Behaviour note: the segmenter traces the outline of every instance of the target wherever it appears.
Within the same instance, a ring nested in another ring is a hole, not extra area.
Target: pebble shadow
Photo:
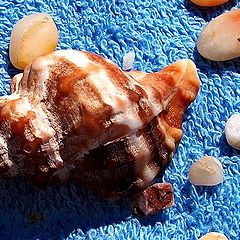
[[[221,156],[225,156],[231,158],[233,156],[238,156],[239,158],[240,154],[240,150],[235,149],[229,145],[226,139],[226,136],[224,132],[219,141],[219,147]]]
[[[10,54],[5,54],[4,57],[4,62],[8,63],[7,64],[6,71],[8,74],[11,80],[16,74],[23,72],[24,71],[19,70],[14,67],[10,61],[9,56],[9,55]],[[9,46],[8,49],[5,51],[8,53],[9,51]]]
[[[204,73],[211,74],[218,74],[219,76],[223,76],[225,73],[225,71],[229,71],[240,72],[240,57],[236,58],[232,60],[220,62],[212,61],[205,58],[200,55],[197,49],[197,46],[195,46],[193,53],[194,62],[195,62],[198,69]]]

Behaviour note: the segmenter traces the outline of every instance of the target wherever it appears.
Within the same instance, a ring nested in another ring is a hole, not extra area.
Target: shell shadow
[[[69,183],[61,185],[51,186],[44,189],[40,189],[23,178],[19,178],[12,180],[1,180],[0,202],[2,207],[0,217],[5,219],[5,223],[0,223],[0,231],[1,239],[16,239],[20,236],[20,239],[60,239],[67,238],[70,234],[78,229],[82,234],[86,234],[89,229],[96,228],[106,225],[120,222],[131,214],[130,210],[125,207],[126,202],[107,202],[100,199],[87,190],[80,187],[73,183]]]
[[[60,185],[49,186],[43,189],[40,189],[30,182],[20,176],[15,179],[0,181],[0,217],[0,233],[1,239],[64,239],[76,233],[79,236],[85,237],[99,227],[107,234],[109,225],[117,225],[124,221],[135,218],[130,208],[130,200],[127,198],[113,202],[103,200],[99,197],[95,195],[90,191],[72,182]],[[146,226],[154,224],[158,221],[163,222],[169,217],[164,213],[145,218],[137,217],[136,219],[141,225]]]

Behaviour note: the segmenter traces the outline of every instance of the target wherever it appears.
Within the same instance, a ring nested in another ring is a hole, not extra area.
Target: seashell
[[[240,150],[240,113],[237,113],[233,115],[227,120],[227,122],[225,126],[225,133],[228,144],[234,148]]]
[[[149,187],[141,193],[135,196],[132,204],[132,208],[134,212],[138,215],[142,216],[146,216],[155,214],[168,208],[171,208],[174,204],[174,198],[172,185],[170,183],[166,182],[167,183],[156,183]]]
[[[218,184],[222,182],[223,180],[223,170],[222,165],[219,160],[213,157],[206,156],[202,158],[201,158],[191,165],[189,173],[189,179],[191,183],[195,185],[208,186],[213,186]]]
[[[37,57],[52,52],[56,48],[58,41],[58,31],[56,26],[51,16],[45,13],[37,13],[26,16],[18,21],[13,28],[11,35],[9,50],[10,61],[15,67],[19,69],[23,69]]]
[[[204,28],[199,36],[197,44],[197,48],[200,54],[204,57],[210,60],[217,61],[221,61],[230,60],[240,56],[240,14],[240,9],[235,9],[237,10],[232,10],[221,15],[210,21]]]
[[[230,0],[191,0],[192,2],[199,6],[206,7],[212,7],[220,5],[229,1]]]
[[[200,238],[198,239],[201,240],[228,240],[228,239],[224,234],[216,232],[210,232],[206,234]]]
[[[168,66],[158,73],[145,73],[136,71],[124,72],[110,61],[92,53],[70,50],[61,50],[38,58],[25,68],[23,75],[16,75],[11,84],[12,95],[0,97],[0,176],[5,178],[23,175],[35,182],[42,185],[49,183],[62,182],[72,179],[83,185],[99,192],[103,197],[115,199],[128,194],[132,194],[142,191],[152,185],[159,173],[162,173],[172,157],[183,133],[181,127],[184,113],[189,105],[196,97],[200,83],[194,63],[187,59],[176,62]]]

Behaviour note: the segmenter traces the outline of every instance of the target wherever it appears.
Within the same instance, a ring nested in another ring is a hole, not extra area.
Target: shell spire
[[[194,100],[199,89],[199,81],[194,63],[189,60],[181,60],[170,65],[158,73],[145,73],[136,71],[124,72],[110,61],[92,53],[72,50],[61,50],[38,58],[25,68],[24,73],[13,78],[11,85],[12,95],[0,97],[0,172],[3,177],[12,177],[20,174],[28,177],[36,182],[44,184],[50,181],[67,181],[71,176],[82,184],[99,185],[103,195],[117,197],[126,192],[138,191],[148,187],[165,167],[171,158],[182,135],[181,125],[184,112],[190,103]],[[127,183],[122,183],[123,176],[127,178]]]
[[[145,189],[154,183],[158,175],[162,174],[172,158],[178,144],[182,136],[182,122],[184,114],[187,108],[197,95],[200,85],[195,66],[193,62],[189,60],[180,60],[165,68],[158,73],[147,74],[140,72],[130,72],[129,74],[141,83],[153,86],[160,92],[164,105],[163,110],[150,121],[144,128],[140,128],[134,133],[118,140],[95,149],[88,154],[84,158],[74,170],[72,175],[82,183],[96,187],[107,198],[118,198],[127,193],[137,193]]]

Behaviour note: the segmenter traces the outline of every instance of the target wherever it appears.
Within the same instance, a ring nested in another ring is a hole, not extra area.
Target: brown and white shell
[[[157,73],[145,73],[136,71],[124,72],[110,61],[92,53],[72,50],[62,50],[37,58],[24,71],[24,73],[13,78],[11,85],[12,95],[0,97],[0,172],[2,177],[13,177],[17,175],[24,175],[41,185],[50,182],[62,182],[72,178],[84,185],[90,186],[100,192],[104,197],[117,198],[127,193],[133,193],[141,191],[151,185],[159,174],[163,172],[173,155],[182,134],[181,126],[184,113],[189,105],[196,97],[200,84],[195,65],[192,61],[185,59],[176,62]]]

